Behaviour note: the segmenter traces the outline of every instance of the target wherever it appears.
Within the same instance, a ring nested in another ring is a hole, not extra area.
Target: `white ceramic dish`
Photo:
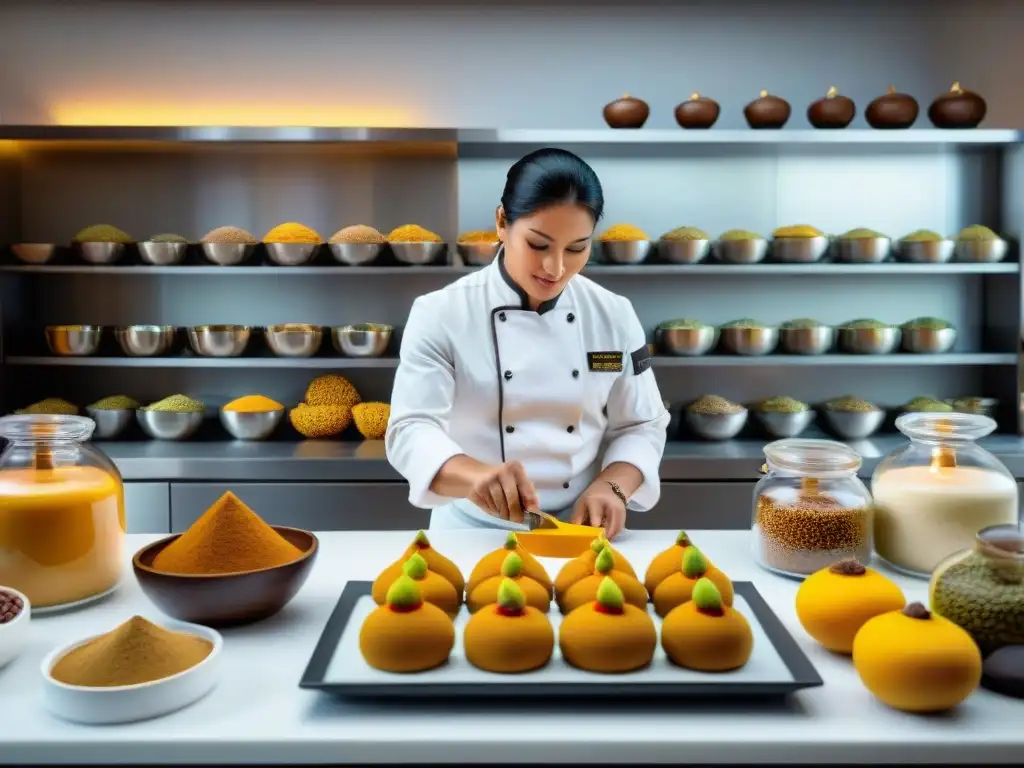
[[[8,623],[0,624],[0,668],[10,663],[21,653],[27,643],[31,609],[30,602],[24,594],[17,590],[10,587],[0,586],[0,590],[7,592],[21,598],[24,604],[20,614]]]
[[[168,630],[191,633],[209,640],[214,645],[211,653],[199,664],[174,676],[144,684],[103,688],[91,688],[69,685],[56,681],[50,674],[57,660],[100,635],[87,637],[53,651],[42,661],[41,670],[44,681],[44,707],[58,718],[84,724],[105,725],[134,722],[166,715],[190,705],[209,693],[218,681],[223,643],[222,635],[212,629],[194,624],[169,620],[161,620],[156,623]]]

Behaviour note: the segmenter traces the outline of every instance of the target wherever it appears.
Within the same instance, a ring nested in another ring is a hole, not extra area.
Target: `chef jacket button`
[[[573,433],[574,431],[574,426],[570,425],[567,428],[567,432],[569,433]]]
[[[507,425],[505,428],[506,433],[512,433],[515,431],[515,427],[512,425]]]
[[[500,321],[505,322],[507,318],[506,313],[504,312],[500,312],[498,316]]]
[[[562,489],[567,489],[570,487],[570,483],[568,482],[563,482],[562,487],[564,488]]]
[[[573,369],[572,374],[573,378],[577,378],[579,377],[580,373],[578,369]]]
[[[570,313],[567,314],[567,321],[570,323],[574,322],[575,318],[574,314],[570,312]]]
[[[513,376],[512,372],[509,370],[504,371],[504,376],[505,380],[510,380]]]

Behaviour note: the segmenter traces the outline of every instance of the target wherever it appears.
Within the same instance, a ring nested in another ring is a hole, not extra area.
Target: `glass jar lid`
[[[95,427],[95,422],[90,418],[71,415],[41,414],[21,414],[0,417],[0,436],[12,442],[83,441],[89,439]]]
[[[999,560],[1011,560],[1024,563],[1024,523],[1006,524],[987,527],[978,532],[976,536],[978,549],[989,557]]]
[[[792,438],[775,441],[765,446],[764,451],[769,469],[800,475],[826,476],[836,474],[848,474],[860,468],[863,460],[858,453],[845,444],[829,440]]]
[[[997,427],[996,421],[989,417],[980,414],[953,412],[944,413],[926,412],[905,413],[896,419],[895,425],[899,431],[911,439],[929,442],[968,442],[977,440],[992,433]]]

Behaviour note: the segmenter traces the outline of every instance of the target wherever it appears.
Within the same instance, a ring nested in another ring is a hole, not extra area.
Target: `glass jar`
[[[867,563],[871,553],[872,502],[870,493],[856,474],[862,463],[860,455],[844,444],[828,440],[782,439],[765,446],[766,473],[754,488],[753,531],[754,557],[760,565],[773,572],[801,578],[846,558],[855,558],[862,563]]]
[[[1001,462],[975,442],[995,430],[996,422],[983,414],[955,413],[907,413],[896,419],[896,426],[910,441],[892,452],[879,463],[872,478],[872,493],[875,503],[874,541],[877,554],[896,570],[927,579],[944,559],[957,552],[971,547],[978,532],[987,527],[1018,523],[1018,490],[1016,481]]]
[[[938,566],[931,579],[930,592],[931,610],[957,624],[970,633],[985,655],[1005,645],[1024,644],[1024,531],[1019,524],[993,526],[979,532],[973,547],[949,557]]]
[[[124,541],[126,530],[123,483],[117,469],[95,444],[87,443],[96,424],[89,418],[60,415],[19,415],[0,418],[0,436],[10,441],[0,456],[0,586],[11,586],[28,596],[34,613],[44,609],[64,608],[103,596],[118,585],[124,566]]]

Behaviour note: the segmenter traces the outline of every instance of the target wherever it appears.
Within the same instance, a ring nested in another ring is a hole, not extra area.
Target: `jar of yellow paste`
[[[48,609],[73,607],[101,597],[117,587],[124,567],[124,543],[126,528],[123,485],[119,472],[102,451],[88,441],[96,424],[89,418],[64,415],[17,415],[0,418],[0,436],[8,441],[0,457],[0,585],[10,586],[28,596],[34,613]]]

